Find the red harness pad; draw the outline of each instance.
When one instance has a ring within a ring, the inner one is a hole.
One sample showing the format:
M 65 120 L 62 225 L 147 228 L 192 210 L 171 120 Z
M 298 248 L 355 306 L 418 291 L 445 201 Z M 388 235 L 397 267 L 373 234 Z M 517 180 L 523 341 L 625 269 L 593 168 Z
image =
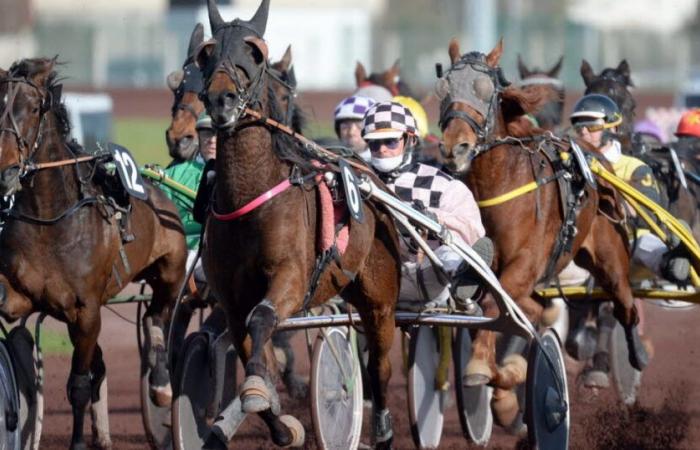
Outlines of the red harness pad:
M 320 210 L 319 225 L 320 230 L 318 242 L 319 251 L 322 252 L 328 251 L 335 243 L 337 247 L 339 254 L 343 255 L 347 247 L 349 239 L 349 226 L 346 222 L 336 235 L 335 231 L 338 224 L 345 223 L 348 215 L 347 207 L 344 202 L 334 204 L 331 192 L 325 182 L 321 180 L 318 184 L 318 193 Z

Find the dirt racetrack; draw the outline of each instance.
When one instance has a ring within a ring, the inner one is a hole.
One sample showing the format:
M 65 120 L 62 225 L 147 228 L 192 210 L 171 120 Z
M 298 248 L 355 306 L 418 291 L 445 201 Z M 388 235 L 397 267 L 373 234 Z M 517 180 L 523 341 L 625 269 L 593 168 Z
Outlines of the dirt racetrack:
M 575 380 L 570 377 L 570 394 L 572 398 L 572 414 L 571 449 L 645 449 L 700 448 L 700 381 L 696 375 L 700 370 L 700 351 L 695 347 L 700 338 L 700 308 L 682 311 L 670 311 L 654 306 L 647 306 L 647 327 L 655 347 L 655 356 L 644 375 L 639 405 L 631 410 L 618 408 L 613 390 L 595 394 L 575 386 Z M 123 320 L 107 309 L 103 309 L 103 326 L 100 341 L 105 354 L 109 383 L 110 421 L 114 449 L 126 450 L 147 448 L 140 416 L 138 363 L 134 325 Z M 70 407 L 66 399 L 65 387 L 70 363 L 70 356 L 48 356 L 45 361 L 45 405 L 44 430 L 41 443 L 41 449 L 65 449 L 69 445 L 71 426 Z M 395 448 L 413 448 L 406 410 L 405 380 L 400 367 L 400 346 L 397 338 L 393 351 L 393 375 L 390 386 L 390 408 L 394 417 Z M 230 448 L 272 448 L 263 421 L 252 416 L 244 424 L 232 442 Z M 470 448 L 462 436 L 455 406 L 447 411 L 441 448 Z M 308 403 L 296 402 L 296 406 L 283 394 L 283 407 L 301 419 L 307 430 L 307 448 L 316 448 L 313 438 Z M 525 440 L 506 434 L 496 427 L 489 448 L 526 448 Z M 302 334 L 298 333 L 295 339 L 300 373 L 308 374 L 308 361 Z M 133 321 L 136 315 L 136 306 L 123 304 L 114 309 Z M 64 326 L 48 319 L 46 327 L 63 331 Z M 367 409 L 363 434 L 369 429 Z M 89 419 L 85 431 L 89 437 Z

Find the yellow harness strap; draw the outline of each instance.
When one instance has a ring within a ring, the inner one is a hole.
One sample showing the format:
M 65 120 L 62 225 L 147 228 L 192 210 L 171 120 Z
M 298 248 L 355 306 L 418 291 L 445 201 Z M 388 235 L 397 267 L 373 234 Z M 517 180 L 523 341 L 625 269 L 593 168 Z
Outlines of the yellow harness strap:
M 540 186 L 534 181 L 527 184 L 509 192 L 493 198 L 477 202 L 479 207 L 488 207 L 493 206 L 504 203 L 512 199 L 530 192 L 535 190 Z

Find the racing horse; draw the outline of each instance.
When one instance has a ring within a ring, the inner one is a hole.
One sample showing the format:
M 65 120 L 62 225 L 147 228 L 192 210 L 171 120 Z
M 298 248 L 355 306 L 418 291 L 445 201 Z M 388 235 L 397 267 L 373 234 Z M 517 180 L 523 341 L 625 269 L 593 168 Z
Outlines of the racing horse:
M 625 329 L 631 364 L 640 370 L 647 364 L 648 357 L 637 332 L 637 314 L 627 277 L 630 257 L 626 233 L 622 225 L 624 216 L 614 190 L 600 182 L 596 190 L 591 182 L 577 181 L 578 205 L 565 213 L 556 179 L 563 174 L 554 166 L 555 158 L 547 156 L 547 147 L 556 141 L 557 152 L 570 150 L 567 142 L 550 138 L 521 115 L 535 111 L 551 98 L 547 89 L 525 91 L 509 85 L 497 66 L 503 50 L 502 40 L 488 55 L 474 52 L 462 55 L 457 40 L 452 40 L 448 46 L 452 67 L 436 84 L 436 93 L 441 102 L 440 122 L 444 139 L 443 152 L 447 166 L 466 183 L 480 205 L 483 223 L 495 246 L 494 269 L 503 287 L 534 323 L 542 317 L 542 306 L 531 297 L 535 285 L 558 273 L 573 257 L 577 264 L 589 270 L 615 301 L 615 315 Z M 512 406 L 515 394 L 503 392 L 524 381 L 524 360 L 512 359 L 499 368 L 495 361 L 495 333 L 479 329 L 473 347 L 473 355 L 465 372 L 464 382 L 469 385 L 490 383 L 501 390 L 494 393 L 494 411 L 506 407 L 495 404 L 502 400 Z M 483 303 L 485 316 L 496 317 L 497 310 L 488 293 Z M 522 195 L 511 195 L 500 202 L 495 199 L 529 184 L 535 188 Z M 564 240 L 571 247 L 567 250 L 556 242 Z
M 8 71 L 0 70 L 0 96 L 3 100 L 0 116 L 0 196 L 13 198 L 11 205 L 2 210 L 3 229 L 0 235 L 0 315 L 11 322 L 38 310 L 66 323 L 74 349 L 66 393 L 74 414 L 70 449 L 84 449 L 83 424 L 86 405 L 92 401 L 94 443 L 101 448 L 111 448 L 107 416 L 106 370 L 101 349 L 97 342 L 101 326 L 100 307 L 133 280 L 146 280 L 154 290 L 144 321 L 146 344 L 144 356 L 149 358 L 152 374 L 150 381 L 151 395 L 158 405 L 167 405 L 171 397 L 163 331 L 184 277 L 186 252 L 183 228 L 175 207 L 160 190 L 150 185 L 140 185 L 149 199 L 143 201 L 125 195 L 122 188 L 107 188 L 108 181 L 117 179 L 103 171 L 99 158 L 85 154 L 75 142 L 68 142 L 70 127 L 66 110 L 61 101 L 61 88 L 54 70 L 56 59 L 37 59 L 18 60 Z
M 383 87 L 389 91 L 392 96 L 405 96 L 414 98 L 415 96 L 409 85 L 400 78 L 400 69 L 399 60 L 396 60 L 390 68 L 382 72 L 368 74 L 363 64 L 359 61 L 356 63 L 355 74 L 356 85 L 358 89 L 368 86 L 375 85 Z
M 595 75 L 587 61 L 583 60 L 581 68 L 581 74 L 586 85 L 586 93 L 597 93 L 607 95 L 616 102 L 623 116 L 623 121 L 619 128 L 618 136 L 624 152 L 639 157 L 652 168 L 655 177 L 659 182 L 661 206 L 667 209 L 673 216 L 683 220 L 691 228 L 696 239 L 700 239 L 700 197 L 694 195 L 694 186 L 684 187 L 681 182 L 681 178 L 677 171 L 683 169 L 675 167 L 669 151 L 658 149 L 641 153 L 637 151 L 632 134 L 635 115 L 636 103 L 628 87 L 633 86 L 631 79 L 630 68 L 626 60 L 622 60 L 616 68 L 605 68 L 599 75 Z M 687 165 L 692 163 L 683 155 L 677 155 Z
M 553 92 L 555 99 L 548 102 L 539 110 L 533 113 L 539 127 L 556 133 L 560 128 L 562 120 L 563 114 L 565 94 L 563 83 L 557 77 L 561 69 L 563 61 L 562 55 L 555 65 L 548 70 L 542 70 L 538 68 L 529 69 L 522 60 L 521 56 L 518 53 L 517 62 L 518 69 L 521 80 L 519 85 L 526 92 L 530 91 L 533 86 L 544 86 L 550 88 Z
M 282 113 L 271 85 L 277 82 L 269 73 L 267 63 L 268 48 L 263 40 L 270 1 L 263 0 L 252 19 L 224 22 L 214 0 L 208 0 L 208 9 L 213 38 L 201 47 L 196 59 L 205 76 L 205 105 L 217 129 L 216 184 L 203 245 L 203 263 L 212 291 L 226 312 L 228 324 L 245 368 L 245 379 L 240 391 L 241 410 L 245 413 L 258 413 L 270 429 L 272 439 L 276 445 L 303 445 L 303 427 L 294 417 L 279 414 L 277 395 L 273 384 L 269 340 L 278 323 L 304 308 L 321 303 L 338 293 L 358 310 L 367 332 L 370 356 L 368 367 L 374 400 L 373 435 L 378 448 L 391 447 L 393 432 L 385 396 L 392 368 L 388 357 L 394 334 L 394 314 L 400 280 L 400 260 L 397 235 L 392 220 L 382 209 L 363 202 L 364 222 L 350 221 L 348 245 L 343 255 L 319 266 L 325 258 L 317 256 L 316 242 L 321 223 L 319 216 L 321 206 L 313 185 L 315 166 L 298 152 L 302 148 L 291 138 L 246 112 L 247 108 L 279 121 Z M 211 433 L 205 448 L 224 448 L 229 437 Z

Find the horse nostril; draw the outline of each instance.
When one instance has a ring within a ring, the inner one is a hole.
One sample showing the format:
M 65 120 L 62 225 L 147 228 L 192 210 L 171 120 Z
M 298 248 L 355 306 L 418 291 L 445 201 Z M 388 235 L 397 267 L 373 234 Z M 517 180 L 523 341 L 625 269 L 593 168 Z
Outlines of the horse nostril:
M 179 140 L 178 145 L 181 149 L 187 148 L 191 145 L 194 140 L 194 137 L 190 135 L 186 135 Z
M 232 93 L 228 93 L 223 96 L 222 103 L 223 106 L 228 109 L 235 107 L 236 101 L 236 95 Z
M 466 143 L 460 143 L 452 147 L 452 154 L 455 156 L 462 156 L 466 154 L 469 150 L 470 146 Z

